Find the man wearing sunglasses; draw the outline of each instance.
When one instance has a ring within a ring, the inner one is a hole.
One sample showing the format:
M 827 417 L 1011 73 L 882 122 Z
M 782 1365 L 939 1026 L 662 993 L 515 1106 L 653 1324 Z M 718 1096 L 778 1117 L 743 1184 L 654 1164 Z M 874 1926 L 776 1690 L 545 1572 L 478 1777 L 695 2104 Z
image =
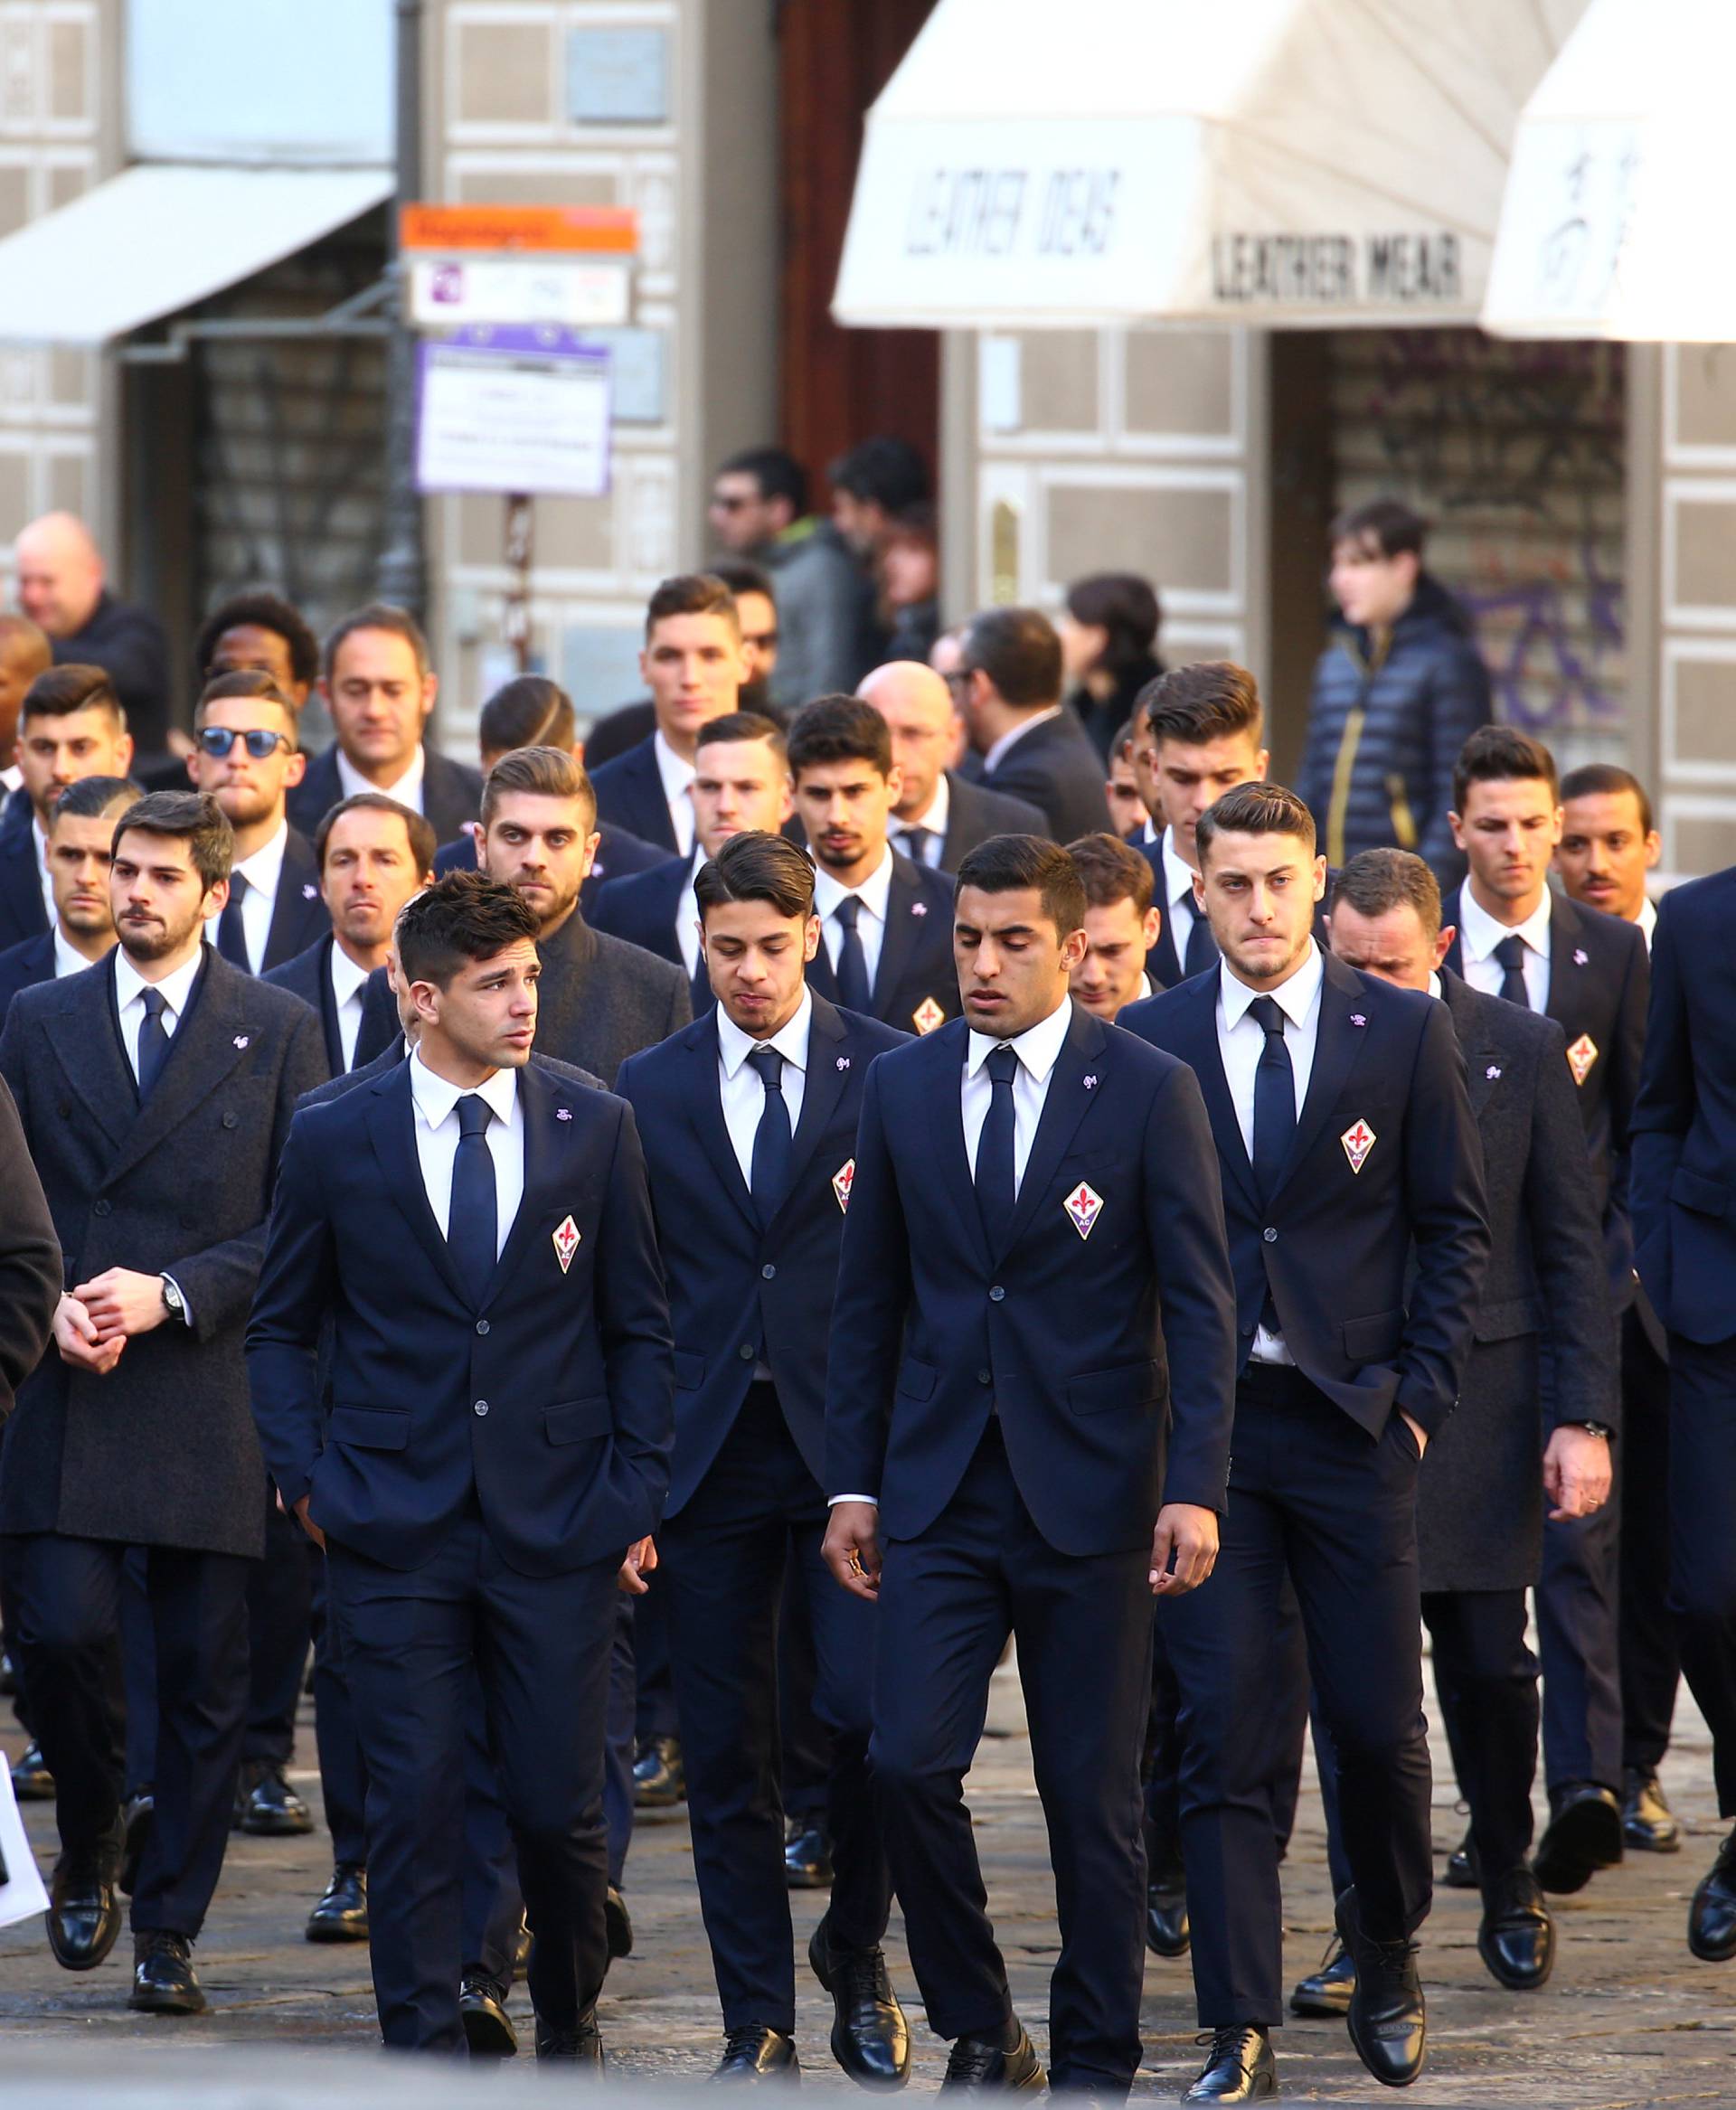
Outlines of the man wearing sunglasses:
M 299 749 L 297 711 L 268 674 L 238 670 L 209 682 L 195 711 L 194 751 L 187 759 L 187 772 L 195 788 L 214 797 L 235 834 L 235 856 L 227 906 L 208 924 L 207 937 L 231 964 L 256 975 L 280 966 L 322 938 L 330 926 L 319 887 L 320 871 L 312 846 L 286 819 L 287 794 L 302 780 L 307 759 Z

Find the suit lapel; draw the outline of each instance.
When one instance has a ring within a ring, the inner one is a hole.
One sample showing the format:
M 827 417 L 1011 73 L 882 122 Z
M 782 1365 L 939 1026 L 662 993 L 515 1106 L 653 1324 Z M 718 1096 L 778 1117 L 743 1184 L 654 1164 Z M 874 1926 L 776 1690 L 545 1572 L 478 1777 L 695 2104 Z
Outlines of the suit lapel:
M 317 961 L 319 1010 L 324 1031 L 329 1067 L 334 1077 L 344 1074 L 342 1038 L 337 1004 L 331 970 L 331 962 L 335 938 L 329 932 L 320 945 Z
M 930 1193 L 946 1198 L 957 1213 L 981 1267 L 986 1268 L 993 1263 L 964 1138 L 962 1103 L 963 1066 L 968 1043 L 968 1028 L 961 1022 L 951 1022 L 921 1043 L 935 1050 L 937 1077 L 928 1096 L 930 1149 L 929 1162 L 933 1170 Z
M 1551 904 L 1551 942 L 1547 996 L 1543 1013 L 1561 1024 L 1570 1047 L 1585 1029 L 1583 1001 L 1587 990 L 1584 923 L 1573 903 L 1563 895 L 1555 894 Z
M 835 1007 L 822 998 L 812 997 L 812 1013 L 801 1114 L 793 1136 L 789 1186 L 781 1208 L 788 1206 L 845 1089 L 851 1073 L 848 1036 Z
M 1193 1046 L 1174 1049 L 1194 1069 L 1202 1090 L 1217 1147 L 1222 1175 L 1239 1185 L 1250 1211 L 1258 1212 L 1260 1205 L 1252 1168 L 1228 1084 L 1218 1040 L 1217 1016 L 1221 974 L 1208 972 L 1184 984 L 1186 1033 Z
M 523 1264 L 532 1238 L 550 1212 L 559 1194 L 543 1199 L 545 1183 L 560 1176 L 560 1132 L 555 1116 L 555 1107 L 570 1095 L 569 1088 L 527 1064 L 517 1075 L 516 1097 L 523 1124 L 523 1182 L 520 1203 L 479 1309 L 486 1311 Z
M 1454 937 L 1442 965 L 1457 976 L 1464 977 L 1462 937 L 1462 886 L 1443 907 L 1443 919 L 1454 926 Z
M 1499 1079 L 1502 1064 L 1492 1060 L 1496 1050 L 1485 1036 L 1482 1007 L 1474 1003 L 1467 984 L 1448 970 L 1441 973 L 1442 997 L 1448 1008 L 1466 1067 L 1468 1095 L 1474 1115 L 1480 1119 L 1483 1108 Z
M 835 975 L 827 950 L 826 933 L 823 927 L 821 937 L 813 959 L 807 964 L 806 974 L 810 988 L 835 1006 L 840 1000 Z
M 226 963 L 206 944 L 201 970 L 193 985 L 190 1003 L 171 1039 L 167 1059 L 148 1099 L 144 1102 L 104 1177 L 110 1182 L 118 1179 L 168 1135 L 239 1062 L 249 1036 L 235 1030 L 247 1022 L 240 997 L 250 984 L 250 977 Z
M 1112 1054 L 1102 1022 L 1074 1004 L 1068 1031 L 1052 1072 L 1043 1109 L 1011 1220 L 993 1244 L 995 1260 L 998 1262 L 1023 1236 L 1052 1183 L 1058 1168 L 1097 1092 Z
M 914 954 L 917 925 L 924 919 L 912 911 L 920 893 L 913 864 L 901 853 L 894 852 L 892 872 L 888 894 L 886 923 L 873 989 L 875 1014 L 884 1017 L 888 1000 L 897 989 Z M 892 1021 L 908 1031 L 910 1021 Z
M 757 1234 L 760 1229 L 759 1216 L 735 1153 L 722 1113 L 719 1073 L 720 1056 L 715 1008 L 686 1031 L 684 1042 L 694 1067 L 684 1098 L 705 1162 L 711 1164 L 731 1201 Z
M 1316 1045 L 1308 1088 L 1297 1124 L 1291 1153 L 1274 1195 L 1274 1201 L 1306 1162 L 1357 1061 L 1365 1041 L 1365 1013 L 1357 1002 L 1362 991 L 1356 976 L 1329 955 L 1325 955 Z
M 136 1084 L 118 1036 L 114 995 L 113 953 L 107 961 L 67 980 L 59 987 L 57 1013 L 61 1030 L 50 1036 L 50 1043 L 68 1079 L 111 1145 L 120 1145 L 137 1111 Z
M 370 1089 L 365 1118 L 370 1138 L 384 1174 L 387 1190 L 445 1284 L 467 1309 L 474 1301 L 456 1270 L 445 1239 L 429 1204 L 415 1140 L 415 1117 L 408 1062 L 401 1062 Z

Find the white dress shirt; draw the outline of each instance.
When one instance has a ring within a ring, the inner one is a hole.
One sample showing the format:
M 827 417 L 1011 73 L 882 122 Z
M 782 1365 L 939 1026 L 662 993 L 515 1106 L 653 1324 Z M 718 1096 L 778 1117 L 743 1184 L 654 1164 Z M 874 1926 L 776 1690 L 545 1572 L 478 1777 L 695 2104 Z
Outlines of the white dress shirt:
M 687 856 L 693 848 L 696 818 L 692 799 L 692 787 L 696 772 L 694 763 L 683 759 L 668 743 L 660 729 L 653 734 L 653 749 L 679 853 Z
M 136 1082 L 139 1076 L 138 1035 L 145 1015 L 144 993 L 155 986 L 166 1000 L 162 1022 L 171 1041 L 178 1030 L 203 960 L 203 953 L 195 952 L 193 958 L 155 984 L 146 982 L 122 947 L 115 950 L 115 994 L 123 1046 Z
M 281 822 L 276 833 L 266 843 L 233 865 L 231 877 L 240 873 L 247 881 L 241 903 L 243 940 L 250 971 L 255 974 L 261 972 L 282 870 L 288 833 L 287 822 Z M 206 918 L 205 934 L 208 943 L 216 947 L 222 912 Z
M 813 1008 L 810 995 L 805 986 L 797 1010 L 769 1041 L 756 1041 L 733 1022 L 720 1005 L 715 1013 L 719 1043 L 719 1087 L 726 1128 L 745 1183 L 750 1186 L 754 1140 L 767 1098 L 762 1079 L 748 1058 L 759 1046 L 772 1046 L 785 1060 L 780 1083 L 793 1137 L 802 1112 Z
M 697 871 L 703 859 L 703 845 L 695 845 L 687 878 L 677 901 L 675 914 L 675 933 L 681 954 L 690 982 L 697 972 L 700 959 L 699 913 L 694 885 Z
M 839 902 L 854 892 L 862 904 L 857 927 L 863 952 L 870 990 L 874 987 L 886 928 L 893 857 L 889 844 L 876 871 L 855 889 L 845 888 L 822 866 L 816 864 L 815 909 L 821 919 L 822 941 L 835 975 L 844 933 L 835 913 Z
M 340 747 L 336 749 L 336 764 L 343 796 L 346 798 L 363 793 L 380 793 L 408 807 L 419 815 L 423 813 L 423 782 L 425 771 L 425 752 L 419 741 L 410 764 L 398 780 L 383 787 L 364 777 L 349 760 Z
M 472 1088 L 452 1084 L 429 1069 L 419 1049 L 410 1059 L 410 1071 L 417 1153 L 429 1205 L 443 1237 L 448 1234 L 454 1166 L 461 1133 L 457 1102 L 472 1090 L 488 1105 L 495 1116 L 485 1133 L 495 1167 L 496 1195 L 496 1258 L 504 1248 L 522 1201 L 524 1180 L 524 1128 L 516 1101 L 516 1070 L 499 1069 L 486 1082 Z
M 1194 869 L 1182 858 L 1175 846 L 1173 829 L 1165 827 L 1162 839 L 1162 861 L 1164 885 L 1163 914 L 1168 923 L 1178 967 L 1184 970 L 1190 931 L 1199 915 L 1194 887 Z
M 1057 703 L 1032 714 L 1023 721 L 1012 727 L 996 739 L 984 756 L 983 769 L 986 776 L 995 769 L 1016 743 L 1038 725 L 1058 718 L 1061 715 L 1062 706 Z
M 334 937 L 331 949 L 328 970 L 337 1020 L 344 1069 L 346 1073 L 354 1065 L 354 1052 L 363 1010 L 363 995 L 369 978 L 369 970 L 354 962 Z
M 1657 909 L 1649 896 L 1643 896 L 1639 913 L 1634 920 L 1641 931 L 1649 955 L 1653 943 L 1653 937 L 1657 919 Z
M 42 891 L 46 914 L 51 926 L 55 923 L 57 913 L 53 894 L 47 838 L 33 813 L 29 822 L 37 855 L 39 884 Z
M 1325 960 L 1311 938 L 1307 957 L 1285 984 L 1267 992 L 1255 991 L 1234 976 L 1227 964 L 1221 965 L 1217 1022 L 1219 1050 L 1238 1124 L 1250 1165 L 1253 1160 L 1255 1077 L 1265 1045 L 1265 1030 L 1250 1013 L 1251 1003 L 1261 994 L 1273 996 L 1284 1015 L 1284 1044 L 1290 1057 L 1297 1120 L 1306 1099 L 1317 1038 Z M 1295 1361 L 1279 1336 L 1261 1326 L 1257 1329 L 1250 1358 L 1261 1362 L 1291 1364 Z
M 84 956 L 69 942 L 57 919 L 53 928 L 54 977 L 58 979 L 82 972 L 94 964 Z
M 961 1107 L 967 1155 L 974 1181 L 981 1135 L 992 1102 L 993 1084 L 985 1066 L 989 1054 L 999 1046 L 1010 1045 L 1019 1059 L 1013 1083 L 1014 1115 L 1014 1167 L 1015 1197 L 1019 1191 L 1045 1103 L 1050 1079 L 1072 1020 L 1072 1004 L 1069 998 L 1044 1019 L 1009 1042 L 972 1031 L 968 1036 L 961 1085 Z
M 1522 925 L 1502 925 L 1475 900 L 1468 880 L 1459 892 L 1459 939 L 1463 977 L 1473 989 L 1499 997 L 1505 971 L 1495 955 L 1495 947 L 1508 936 L 1520 936 L 1525 946 L 1523 967 L 1530 1010 L 1541 1013 L 1546 1010 L 1550 977 L 1552 892 L 1545 884 L 1541 902 Z
M 907 839 L 910 830 L 919 827 L 929 832 L 921 857 L 913 859 L 931 869 L 939 869 L 949 823 L 950 787 L 945 771 L 939 775 L 929 804 L 920 815 L 909 819 L 893 816 L 889 824 L 889 837 L 894 846 L 907 856 L 914 856 Z

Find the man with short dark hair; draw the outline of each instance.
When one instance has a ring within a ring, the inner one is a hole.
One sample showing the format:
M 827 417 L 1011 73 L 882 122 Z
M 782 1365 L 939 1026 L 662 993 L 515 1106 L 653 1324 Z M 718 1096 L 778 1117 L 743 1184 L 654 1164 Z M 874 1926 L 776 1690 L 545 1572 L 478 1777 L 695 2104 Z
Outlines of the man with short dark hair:
M 880 1634 L 871 1757 L 910 1952 L 931 2030 L 951 2040 L 948 2086 L 1025 2089 L 1042 2081 L 991 1928 L 961 1785 L 981 1730 L 990 1676 L 1011 1633 L 1015 1637 L 1055 1874 L 1061 1946 L 1051 1984 L 1050 2047 L 1053 2084 L 1118 2100 L 1138 2064 L 1145 1898 L 1138 1770 L 1148 1689 L 1151 1603 L 1206 1583 L 1215 1554 L 1230 1444 L 1234 1317 L 1208 1124 L 1194 1076 L 1073 1004 L 1067 981 L 1083 949 L 1084 891 L 1067 853 L 1037 837 L 1007 835 L 973 851 L 959 871 L 953 938 L 965 1019 L 876 1060 L 863 1094 L 833 1320 L 826 1392 L 827 1560 L 843 1587 L 876 1603 Z
M 1109 817 L 1100 758 L 1073 712 L 1062 702 L 1062 655 L 1059 636 L 1046 617 L 1031 608 L 996 608 L 975 615 L 964 630 L 958 672 L 947 677 L 949 691 L 959 700 L 971 740 L 982 757 L 981 783 L 987 789 L 1029 800 L 1046 815 L 1051 834 L 1061 843 L 1105 828 Z
M 1427 2030 L 1413 1937 L 1429 1909 L 1432 1881 L 1429 1761 L 1422 1707 L 1415 1487 L 1425 1446 L 1455 1408 L 1488 1248 L 1480 1150 L 1450 1020 L 1442 1005 L 1347 969 L 1320 952 L 1311 933 L 1326 872 L 1307 807 L 1287 788 L 1252 782 L 1226 794 L 1199 818 L 1196 896 L 1222 954 L 1217 968 L 1122 1014 L 1122 1025 L 1188 1064 L 1200 1081 L 1214 1135 L 1234 1280 L 1238 1339 L 1234 1456 L 1219 1567 L 1210 1587 L 1158 1612 L 1183 1700 L 1182 1830 L 1199 2020 L 1212 2044 L 1187 2100 L 1244 2100 L 1277 2093 L 1269 2032 L 1282 2019 L 1279 1866 L 1271 1814 L 1269 1738 L 1256 1731 L 1270 1704 L 1285 1577 L 1299 1601 L 1316 1695 L 1338 1757 L 1350 1889 L 1337 1903 L 1337 1923 L 1358 1973 L 1346 2017 L 1354 2048 L 1381 2082 L 1403 2086 L 1421 2070 Z
M 298 713 L 307 703 L 320 673 L 319 642 L 297 609 L 278 594 L 261 588 L 229 597 L 211 612 L 195 636 L 193 654 L 195 674 L 207 683 L 227 674 L 248 672 L 267 674 Z
M 888 827 L 892 846 L 916 863 L 953 874 L 965 855 L 995 834 L 1045 832 L 1046 816 L 1030 801 L 983 788 L 956 768 L 963 749 L 962 727 L 943 679 L 922 662 L 889 662 L 863 677 L 856 692 L 886 719 L 901 786 Z
M 1100 832 L 1067 845 L 1085 893 L 1086 952 L 1069 977 L 1073 999 L 1106 1022 L 1113 1022 L 1125 1005 L 1156 994 L 1146 966 L 1160 927 L 1160 913 L 1153 905 L 1153 873 L 1144 856 L 1112 834 Z
M 1647 874 L 1656 867 L 1663 849 L 1649 796 L 1637 777 L 1616 765 L 1595 762 L 1571 771 L 1561 781 L 1563 834 L 1554 853 L 1554 869 L 1570 898 L 1639 927 L 1649 948 L 1657 912 L 1647 892 Z
M 528 1065 L 538 1014 L 537 912 L 525 894 L 476 874 L 454 873 L 415 899 L 399 918 L 398 951 L 421 1028 L 414 1053 L 374 1084 L 297 1115 L 285 1147 L 270 1240 L 247 1342 L 254 1411 L 280 1497 L 327 1553 L 328 1582 L 369 1779 L 370 1935 L 376 1997 L 386 2045 L 449 2053 L 460 2049 L 460 1853 L 467 1706 L 478 1681 L 535 1942 L 529 1971 L 540 2059 L 602 2065 L 594 2004 L 607 1968 L 605 1846 L 600 1810 L 607 1690 L 618 1572 L 646 1566 L 667 1483 L 673 1387 L 668 1318 L 642 1156 L 630 1109 L 606 1093 L 571 1088 Z M 331 1324 L 331 1414 L 324 1414 L 316 1351 Z
M 1330 585 L 1340 619 L 1315 669 L 1307 731 L 1296 787 L 1316 817 L 1328 865 L 1336 868 L 1364 848 L 1392 845 L 1422 854 L 1446 888 L 1464 873 L 1448 820 L 1453 765 L 1465 740 L 1491 718 L 1490 680 L 1464 610 L 1423 564 L 1425 523 L 1408 505 L 1385 497 L 1345 511 L 1332 523 Z
M 873 435 L 852 447 L 828 465 L 826 477 L 831 488 L 831 518 L 839 534 L 862 560 L 869 561 L 876 555 L 901 516 L 930 501 L 932 491 L 927 464 L 916 447 L 897 435 Z
M 334 743 L 312 761 L 288 800 L 288 820 L 310 837 L 323 815 L 341 799 L 369 789 L 381 791 L 429 819 L 439 842 L 453 838 L 479 811 L 480 773 L 426 744 L 425 735 L 439 689 L 422 629 L 407 611 L 386 603 L 373 603 L 344 616 L 325 641 L 319 686 L 336 732 Z
M 167 641 L 159 620 L 146 608 L 119 601 L 108 588 L 104 560 L 86 523 L 70 513 L 54 511 L 20 529 L 12 546 L 19 608 L 52 640 L 56 664 L 96 665 L 106 672 L 143 755 L 160 756 L 169 746 L 171 683 Z
M 88 776 L 127 777 L 134 749 L 124 713 L 107 674 L 99 667 L 68 664 L 54 666 L 33 681 L 22 703 L 16 756 L 27 804 L 20 819 L 0 829 L 0 947 L 50 931 L 53 919 L 52 891 L 47 859 L 49 824 L 56 800 L 71 783 Z
M 958 1013 L 958 983 L 950 956 L 951 880 L 945 874 L 911 862 L 890 846 L 887 828 L 902 785 L 886 721 L 872 704 L 854 696 L 821 697 L 798 712 L 788 735 L 788 758 L 796 805 L 816 870 L 816 908 L 822 940 L 807 969 L 809 983 L 831 1001 L 906 1031 L 925 1034 Z
M 143 795 L 136 783 L 122 777 L 95 777 L 79 779 L 58 796 L 50 824 L 48 855 L 56 915 L 53 929 L 0 952 L 0 1023 L 17 990 L 80 972 L 105 958 L 117 941 L 108 880 L 116 819 Z
M 812 866 L 793 844 L 765 830 L 733 833 L 694 879 L 716 1006 L 693 1026 L 624 1064 L 618 1088 L 640 1118 L 671 1300 L 678 1375 L 676 1439 L 655 1589 L 666 1593 L 696 1874 L 722 2003 L 725 2040 L 720 2079 L 797 2075 L 793 1959 L 777 1761 L 779 1709 L 777 1630 L 788 1560 L 807 1602 L 820 1666 L 815 1703 L 833 1731 L 829 1806 L 836 1870 L 829 1908 L 808 1949 L 811 1964 L 836 2002 L 834 2056 L 863 2086 L 898 2085 L 909 2068 L 909 2036 L 881 1952 L 892 1893 L 867 1767 L 874 1614 L 835 1587 L 820 1558 L 826 1347 L 863 1089 L 873 1058 L 909 1037 L 831 1003 L 806 985 L 803 967 L 818 943 Z
M 61 1845 L 47 1926 L 52 1950 L 69 1969 L 94 1969 L 119 1935 L 120 1776 L 108 1701 L 106 1667 L 127 1549 L 143 1547 L 155 1646 L 158 1717 L 154 1816 L 133 1895 L 134 2008 L 165 2015 L 200 2012 L 206 2003 L 190 1957 L 221 1870 L 231 1812 L 247 1698 L 247 1581 L 262 1549 L 261 1455 L 245 1404 L 242 1331 L 259 1272 L 276 1167 L 296 1098 L 324 1076 L 317 1024 L 294 999 L 235 970 L 203 941 L 205 919 L 223 905 L 232 835 L 215 801 L 186 791 L 141 798 L 116 824 L 109 881 L 119 946 L 100 966 L 18 995 L 0 1032 L 0 1071 L 12 1088 L 70 1264 L 50 1355 L 23 1389 L 0 1469 L 0 1529 L 18 1540 L 18 1619 L 35 1728 L 56 1785 Z

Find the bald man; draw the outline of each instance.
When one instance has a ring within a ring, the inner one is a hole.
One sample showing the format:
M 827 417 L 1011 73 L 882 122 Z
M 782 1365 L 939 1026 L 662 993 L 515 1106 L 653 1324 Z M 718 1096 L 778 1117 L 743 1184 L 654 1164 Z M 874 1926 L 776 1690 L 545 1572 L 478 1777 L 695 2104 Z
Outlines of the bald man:
M 1036 806 L 1012 796 L 985 789 L 957 772 L 964 735 L 943 677 L 920 662 L 895 660 L 865 675 L 856 692 L 886 719 L 903 788 L 888 828 L 892 845 L 917 862 L 954 874 L 964 856 L 989 837 L 1009 834 L 1048 835 L 1048 823 Z
M 169 726 L 170 676 L 167 641 L 159 622 L 146 609 L 119 601 L 108 590 L 104 560 L 86 524 L 72 513 L 60 512 L 45 514 L 20 531 L 13 545 L 18 608 L 50 640 L 54 662 L 96 664 L 108 674 L 123 707 L 141 759 L 147 761 L 166 752 Z
M 33 681 L 53 663 L 50 640 L 33 622 L 20 615 L 0 613 L 0 787 L 6 795 L 22 790 L 23 777 L 14 753 L 22 700 Z

